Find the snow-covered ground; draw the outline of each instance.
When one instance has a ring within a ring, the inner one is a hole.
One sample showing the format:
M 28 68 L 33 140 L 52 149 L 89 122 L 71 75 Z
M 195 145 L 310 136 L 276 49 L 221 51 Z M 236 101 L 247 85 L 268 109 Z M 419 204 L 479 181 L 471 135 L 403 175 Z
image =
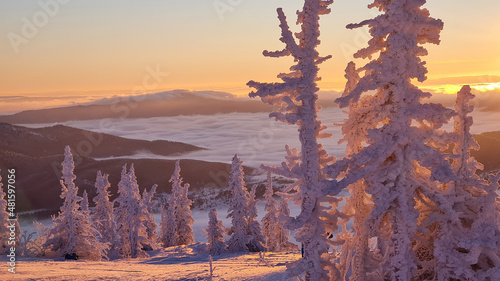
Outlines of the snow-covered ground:
M 16 274 L 7 271 L 8 267 L 4 255 L 0 259 L 0 280 L 48 280 L 52 281 L 67 280 L 159 280 L 184 280 L 209 280 L 209 270 L 208 253 L 204 252 L 205 243 L 198 243 L 190 246 L 173 247 L 152 252 L 150 258 L 144 258 L 95 262 L 82 260 L 74 261 L 59 259 L 20 258 L 16 263 Z M 213 257 L 213 280 L 221 281 L 236 280 L 261 280 L 265 281 L 300 280 L 288 278 L 285 273 L 287 263 L 300 258 L 300 252 L 296 251 L 283 253 L 266 253 L 264 259 L 260 258 L 258 253 L 236 254 L 229 253 Z

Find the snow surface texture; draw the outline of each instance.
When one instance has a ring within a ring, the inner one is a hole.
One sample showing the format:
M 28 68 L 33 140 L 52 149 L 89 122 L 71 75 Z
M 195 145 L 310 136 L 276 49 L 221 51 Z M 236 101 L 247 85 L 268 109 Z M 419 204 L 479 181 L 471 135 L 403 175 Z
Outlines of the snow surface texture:
M 151 258 L 124 259 L 100 262 L 88 261 L 64 261 L 63 259 L 53 260 L 30 258 L 21 258 L 17 261 L 18 273 L 7 275 L 7 264 L 3 255 L 0 258 L 0 280 L 29 280 L 52 281 L 72 280 L 76 281 L 99 280 L 117 280 L 126 281 L 133 280 L 200 281 L 208 281 L 209 273 L 208 253 L 203 252 L 206 246 L 203 242 L 188 246 L 172 247 L 151 252 Z M 286 277 L 285 270 L 285 264 L 300 258 L 300 252 L 271 253 L 266 253 L 265 258 L 262 260 L 257 253 L 243 254 L 234 254 L 228 253 L 213 257 L 214 275 L 214 280 L 221 281 L 286 281 L 299 280 Z

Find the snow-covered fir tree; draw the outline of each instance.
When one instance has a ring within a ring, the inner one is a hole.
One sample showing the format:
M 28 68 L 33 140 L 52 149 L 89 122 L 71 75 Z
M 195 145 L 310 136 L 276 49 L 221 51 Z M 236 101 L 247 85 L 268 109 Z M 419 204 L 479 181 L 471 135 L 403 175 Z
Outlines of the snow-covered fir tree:
M 280 228 L 280 222 L 277 217 L 278 213 L 276 200 L 273 197 L 274 193 L 272 183 L 272 173 L 268 171 L 267 177 L 266 190 L 264 196 L 266 203 L 265 207 L 266 215 L 262 218 L 261 222 L 262 228 L 262 233 L 265 238 L 265 246 L 267 249 L 267 251 L 279 251 L 279 240 L 278 240 Z
M 348 280 L 362 281 L 367 280 L 366 271 L 376 271 L 370 265 L 375 264 L 373 255 L 370 251 L 369 244 L 369 235 L 365 226 L 366 220 L 371 210 L 372 205 L 370 196 L 365 192 L 366 183 L 363 179 L 348 186 L 351 194 L 346 200 L 346 203 L 342 210 L 346 218 L 342 220 L 343 230 L 341 234 L 337 235 L 337 239 L 341 245 L 339 250 L 340 258 L 337 266 L 341 278 L 345 279 L 350 269 L 351 274 Z M 341 125 L 344 138 L 339 143 L 346 142 L 346 156 L 349 157 L 358 153 L 362 150 L 367 139 L 368 129 L 375 127 L 377 124 L 372 122 L 372 116 L 375 114 L 369 104 L 371 98 L 363 97 L 357 102 L 351 102 L 347 107 L 348 119 Z M 343 93 L 343 97 L 349 95 L 359 81 L 360 78 L 354 62 L 350 62 L 345 70 L 347 82 Z M 352 223 L 352 228 L 348 230 L 348 223 Z
M 282 36 L 280 40 L 286 45 L 283 50 L 271 52 L 265 50 L 264 55 L 270 57 L 292 56 L 297 64 L 290 68 L 291 73 L 277 75 L 284 82 L 278 83 L 259 83 L 251 80 L 247 85 L 256 89 L 249 97 L 260 97 L 263 102 L 280 107 L 269 115 L 279 121 L 298 126 L 299 138 L 301 145 L 300 153 L 293 154 L 289 153 L 287 159 L 291 160 L 281 166 L 268 169 L 276 174 L 297 180 L 296 185 L 295 202 L 301 206 L 301 213 L 295 218 L 290 219 L 286 227 L 292 230 L 297 230 L 295 238 L 304 245 L 304 257 L 299 261 L 288 266 L 288 276 L 296 276 L 306 272 L 306 280 L 317 280 L 328 278 L 328 267 L 331 263 L 327 256 L 328 246 L 325 233 L 326 233 L 323 217 L 327 216 L 325 208 L 321 203 L 329 200 L 321 192 L 325 185 L 325 178 L 321 168 L 333 161 L 318 142 L 318 138 L 328 137 L 331 135 L 322 132 L 325 128 L 317 118 L 317 93 L 319 89 L 316 82 L 321 79 L 318 75 L 319 65 L 332 56 L 320 57 L 316 49 L 319 44 L 319 17 L 330 13 L 329 6 L 334 0 L 305 0 L 303 10 L 297 12 L 301 31 L 296 34 L 297 42 L 289 27 L 282 9 L 278 9 L 278 15 Z M 329 195 L 335 195 L 341 190 L 337 190 Z
M 115 209 L 115 216 L 117 227 L 117 231 L 120 237 L 120 255 L 123 257 L 130 257 L 134 258 L 148 255 L 144 252 L 147 250 L 156 249 L 156 243 L 148 238 L 147 229 L 144 223 L 150 217 L 146 207 L 141 199 L 135 171 L 133 163 L 128 173 L 126 164 L 122 168 L 121 179 L 118 185 L 118 190 L 119 196 L 114 200 L 118 205 Z
M 78 197 L 78 188 L 75 184 L 74 165 L 73 157 L 69 146 L 65 146 L 64 160 L 62 163 L 62 179 L 60 183 L 62 188 L 61 197 L 64 201 L 57 216 L 52 216 L 53 226 L 50 230 L 48 238 L 45 243 L 45 247 L 62 257 L 68 254 L 76 253 L 80 257 L 95 260 L 99 260 L 106 255 L 108 244 L 102 242 L 97 239 L 99 233 L 90 223 L 88 214 L 82 212 L 80 204 L 82 197 Z
M 85 190 L 84 189 L 82 196 L 82 200 L 80 206 L 81 204 L 81 209 L 84 214 L 88 216 L 90 215 L 89 204 L 87 191 Z
M 8 243 L 10 235 L 10 231 L 8 227 L 9 223 L 9 214 L 7 210 L 8 204 L 6 198 L 7 198 L 6 194 L 3 190 L 2 187 L 3 185 L 1 181 L 2 181 L 2 177 L 0 175 L 0 254 L 2 254 L 7 253 L 10 249 L 11 246 Z
M 290 216 L 290 210 L 288 202 L 289 199 L 282 195 L 280 200 L 278 204 L 277 217 L 279 221 L 275 227 L 276 235 L 277 235 L 278 251 L 285 251 L 298 249 L 296 245 L 290 242 L 290 238 L 291 234 L 289 230 L 284 227 L 284 224 Z
M 175 226 L 173 218 L 173 216 L 169 211 L 169 210 L 168 206 L 162 206 L 161 211 L 160 231 L 161 231 L 159 239 L 160 244 L 164 247 L 168 247 L 171 246 L 172 237 L 173 237 Z
M 227 242 L 227 250 L 230 252 L 244 252 L 248 251 L 247 245 L 251 238 L 248 234 L 248 224 L 247 220 L 248 216 L 248 201 L 249 195 L 245 187 L 244 174 L 242 163 L 236 154 L 232 160 L 230 176 L 228 189 L 231 191 L 231 200 L 230 200 L 227 218 L 231 218 L 231 226 L 228 230 L 228 234 L 230 236 Z
M 248 205 L 248 219 L 247 217 L 248 225 L 248 233 L 250 240 L 247 245 L 250 252 L 259 252 L 267 250 L 264 246 L 265 244 L 265 238 L 262 233 L 261 227 L 259 221 L 257 220 L 258 212 L 257 205 L 259 201 L 256 198 L 256 191 L 257 185 L 253 185 L 249 193 L 247 207 Z
M 174 173 L 175 178 L 171 178 L 174 185 L 179 185 L 179 192 L 175 202 L 176 208 L 175 217 L 176 215 L 176 222 L 177 240 L 175 241 L 175 245 L 189 245 L 195 242 L 194 233 L 192 227 L 194 220 L 191 213 L 191 209 L 192 201 L 188 197 L 188 193 L 190 185 L 187 183 L 182 184 L 182 179 L 180 176 L 180 170 L 179 159 L 176 163 L 176 173 Z
M 437 230 L 434 251 L 436 259 L 436 265 L 433 269 L 434 276 L 438 281 L 453 280 L 481 280 L 490 281 L 497 280 L 500 276 L 500 243 L 499 214 L 496 208 L 498 180 L 498 176 L 490 176 L 492 183 L 480 178 L 476 173 L 478 169 L 482 170 L 483 166 L 470 155 L 470 150 L 479 150 L 479 146 L 469 131 L 474 121 L 469 115 L 475 108 L 468 102 L 474 98 L 469 86 L 464 86 L 458 93 L 455 108 L 457 114 L 454 118 L 454 131 L 459 137 L 453 149 L 453 154 L 457 157 L 452 160 L 454 169 L 459 179 L 447 186 L 449 192 L 448 197 L 454 209 L 459 215 L 459 221 L 451 220 L 444 218 Z
M 154 208 L 158 202 L 156 201 L 158 200 L 153 199 L 156 192 L 157 186 L 156 184 L 151 187 L 151 188 L 149 192 L 145 189 L 143 190 L 142 199 L 143 203 L 146 208 L 147 214 L 148 212 L 147 220 L 143 222 L 146 226 L 147 236 L 149 240 L 157 242 L 158 238 L 157 229 L 157 225 L 154 216 Z
M 192 225 L 194 222 L 190 207 L 193 201 L 188 198 L 189 183 L 183 183 L 183 179 L 180 175 L 181 169 L 179 160 L 177 160 L 175 166 L 174 172 L 169 180 L 172 184 L 172 191 L 167 201 L 168 205 L 168 208 L 162 210 L 162 219 L 161 226 L 162 232 L 161 241 L 164 247 L 182 245 L 188 245 L 194 243 L 194 233 L 192 229 Z
M 95 204 L 94 212 L 92 215 L 92 223 L 94 227 L 100 234 L 100 239 L 101 241 L 109 244 L 108 258 L 114 258 L 118 257 L 118 246 L 119 241 L 116 226 L 113 203 L 109 200 L 110 194 L 109 190 L 110 184 L 108 178 L 108 174 L 103 174 L 100 170 L 97 173 L 95 185 L 96 191 L 96 196 L 92 199 Z
M 226 231 L 222 221 L 218 219 L 217 210 L 214 208 L 209 211 L 209 218 L 208 227 L 204 231 L 207 237 L 208 243 L 207 250 L 213 255 L 217 255 L 221 254 L 225 252 L 225 248 L 224 235 Z
M 430 97 L 430 93 L 423 92 L 411 83 L 413 79 L 423 82 L 426 78 L 427 71 L 420 57 L 428 53 L 421 45 L 427 43 L 439 44 L 439 34 L 443 26 L 442 21 L 431 18 L 428 10 L 422 8 L 426 1 L 395 0 L 391 1 L 376 0 L 368 7 L 377 9 L 382 13 L 372 19 L 366 20 L 358 24 L 349 24 L 348 28 L 368 27 L 372 38 L 369 42 L 369 46 L 357 52 L 354 58 L 372 58 L 363 68 L 364 74 L 353 89 L 346 95 L 336 100 L 343 108 L 354 102 L 361 102 L 369 105 L 370 115 L 362 118 L 359 122 L 367 122 L 367 145 L 360 152 L 346 157 L 324 170 L 332 178 L 337 178 L 342 171 L 348 171 L 333 191 L 364 179 L 366 192 L 371 195 L 374 205 L 367 217 L 365 226 L 370 236 L 376 238 L 382 259 L 375 272 L 370 272 L 369 278 L 375 278 L 391 280 L 411 280 L 416 273 L 418 264 L 412 245 L 417 233 L 419 212 L 416 208 L 417 201 L 428 199 L 435 203 L 447 216 L 454 217 L 454 212 L 447 203 L 438 187 L 442 183 L 453 181 L 457 178 L 437 145 L 442 142 L 444 134 L 438 130 L 453 116 L 453 110 L 444 108 L 441 104 L 422 103 L 422 99 Z M 368 93 L 365 100 L 360 101 L 361 96 L 368 91 L 376 91 Z

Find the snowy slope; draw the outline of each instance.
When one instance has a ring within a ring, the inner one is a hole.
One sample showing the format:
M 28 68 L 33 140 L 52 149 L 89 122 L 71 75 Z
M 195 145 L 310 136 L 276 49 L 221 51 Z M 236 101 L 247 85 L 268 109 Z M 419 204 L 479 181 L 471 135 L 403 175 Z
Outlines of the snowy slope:
M 7 272 L 7 266 L 4 255 L 0 259 L 0 280 L 48 280 L 52 281 L 65 280 L 170 280 L 201 280 L 209 280 L 209 271 L 208 254 L 203 250 L 206 244 L 198 243 L 188 247 L 172 247 L 153 252 L 150 258 L 106 261 L 99 262 L 78 260 L 79 261 L 67 261 L 60 259 L 44 259 L 22 258 L 18 261 L 15 274 Z M 276 253 L 266 253 L 264 260 L 260 259 L 258 253 L 240 254 L 225 254 L 213 257 L 214 275 L 214 280 L 261 280 L 265 281 L 296 280 L 287 278 L 284 273 L 286 269 L 286 263 L 296 260 L 300 258 L 300 252 Z

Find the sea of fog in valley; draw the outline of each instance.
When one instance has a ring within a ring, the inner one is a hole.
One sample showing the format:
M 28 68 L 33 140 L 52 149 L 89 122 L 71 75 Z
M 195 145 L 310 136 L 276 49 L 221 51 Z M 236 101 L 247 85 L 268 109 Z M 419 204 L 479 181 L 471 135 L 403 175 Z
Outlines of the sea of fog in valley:
M 259 167 L 262 163 L 268 165 L 279 165 L 286 155 L 285 148 L 286 143 L 295 148 L 299 146 L 297 127 L 278 122 L 268 117 L 268 113 L 228 113 L 230 114 L 198 115 L 129 119 L 112 119 L 77 121 L 72 121 L 61 123 L 69 126 L 133 139 L 150 140 L 165 140 L 183 142 L 208 149 L 183 155 L 170 157 L 164 157 L 145 152 L 123 158 L 135 158 L 192 159 L 216 162 L 230 163 L 234 154 L 238 154 L 246 166 Z M 323 124 L 328 126 L 327 132 L 332 133 L 332 137 L 320 140 L 330 155 L 340 157 L 344 155 L 345 146 L 337 144 L 341 136 L 340 127 L 334 125 L 342 122 L 347 116 L 340 108 L 329 107 L 320 111 L 319 117 Z M 500 112 L 485 112 L 476 110 L 472 115 L 475 120 L 471 130 L 473 134 L 500 130 Z M 53 124 L 26 125 L 33 127 L 45 127 Z M 453 121 L 445 126 L 446 131 L 452 129 Z

